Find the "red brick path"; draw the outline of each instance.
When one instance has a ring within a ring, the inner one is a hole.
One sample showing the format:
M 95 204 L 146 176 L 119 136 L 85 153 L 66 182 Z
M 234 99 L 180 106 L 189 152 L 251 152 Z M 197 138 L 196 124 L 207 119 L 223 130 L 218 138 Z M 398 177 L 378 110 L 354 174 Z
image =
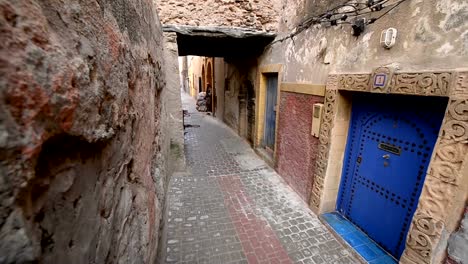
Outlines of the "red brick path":
M 244 191 L 244 187 L 239 176 L 226 176 L 217 178 L 224 195 L 224 201 L 234 225 L 244 251 L 249 263 L 293 263 L 286 251 L 281 244 L 277 236 L 267 222 L 267 221 L 256 215 L 253 211 L 255 204 L 252 200 Z

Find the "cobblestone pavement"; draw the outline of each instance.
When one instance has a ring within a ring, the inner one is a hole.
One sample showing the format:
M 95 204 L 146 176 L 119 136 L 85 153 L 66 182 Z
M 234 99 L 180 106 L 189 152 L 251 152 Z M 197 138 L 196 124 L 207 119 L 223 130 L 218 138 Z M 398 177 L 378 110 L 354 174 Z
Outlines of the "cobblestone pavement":
M 361 263 L 352 256 L 349 249 L 340 244 L 328 230 L 284 181 L 253 152 L 249 145 L 223 124 L 212 117 L 202 113 L 191 113 L 185 123 L 193 126 L 186 129 L 186 156 L 189 173 L 174 175 L 171 180 L 168 192 L 165 227 L 163 231 L 162 247 L 160 263 Z M 195 102 L 183 94 L 184 104 Z

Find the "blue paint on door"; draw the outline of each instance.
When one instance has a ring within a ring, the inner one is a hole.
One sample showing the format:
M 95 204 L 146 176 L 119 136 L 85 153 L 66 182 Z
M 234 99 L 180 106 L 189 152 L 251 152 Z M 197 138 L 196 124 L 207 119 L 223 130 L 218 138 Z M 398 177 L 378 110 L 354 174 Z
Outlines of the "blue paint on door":
M 273 151 L 274 149 L 275 140 L 276 120 L 276 110 L 277 96 L 278 78 L 278 74 L 266 74 L 267 82 L 266 97 L 265 120 L 264 144 L 264 146 L 268 148 Z
M 353 99 L 352 115 L 339 195 L 337 203 L 337 211 L 343 215 L 360 228 L 395 258 L 399 259 L 404 249 L 407 234 L 423 185 L 427 169 L 442 121 L 447 103 L 447 98 L 424 98 L 409 96 L 402 96 L 362 94 L 354 94 Z

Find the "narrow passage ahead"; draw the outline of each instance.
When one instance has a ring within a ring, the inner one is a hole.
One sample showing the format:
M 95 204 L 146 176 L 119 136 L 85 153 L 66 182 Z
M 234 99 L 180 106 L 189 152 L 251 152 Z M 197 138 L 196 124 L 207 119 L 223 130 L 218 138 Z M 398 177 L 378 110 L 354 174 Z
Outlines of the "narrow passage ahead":
M 220 121 L 204 113 L 197 113 L 194 109 L 195 101 L 187 95 L 182 94 L 184 109 L 188 109 L 190 114 L 184 123 L 192 125 L 185 130 L 186 157 L 189 173 L 176 175 L 170 181 L 166 218 L 160 263 L 332 263 L 361 263 L 351 255 L 350 250 L 341 244 L 337 240 L 308 207 L 281 178 L 278 174 L 257 156 L 246 142 Z

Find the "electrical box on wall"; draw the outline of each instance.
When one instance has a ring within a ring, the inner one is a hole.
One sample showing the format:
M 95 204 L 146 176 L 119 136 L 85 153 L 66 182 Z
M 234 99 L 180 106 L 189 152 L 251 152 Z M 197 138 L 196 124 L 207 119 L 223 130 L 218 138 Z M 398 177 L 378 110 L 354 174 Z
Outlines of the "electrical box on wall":
M 313 110 L 312 127 L 311 132 L 312 136 L 316 137 L 318 138 L 319 136 L 321 123 L 322 117 L 323 108 L 323 104 L 318 103 L 313 105 Z

